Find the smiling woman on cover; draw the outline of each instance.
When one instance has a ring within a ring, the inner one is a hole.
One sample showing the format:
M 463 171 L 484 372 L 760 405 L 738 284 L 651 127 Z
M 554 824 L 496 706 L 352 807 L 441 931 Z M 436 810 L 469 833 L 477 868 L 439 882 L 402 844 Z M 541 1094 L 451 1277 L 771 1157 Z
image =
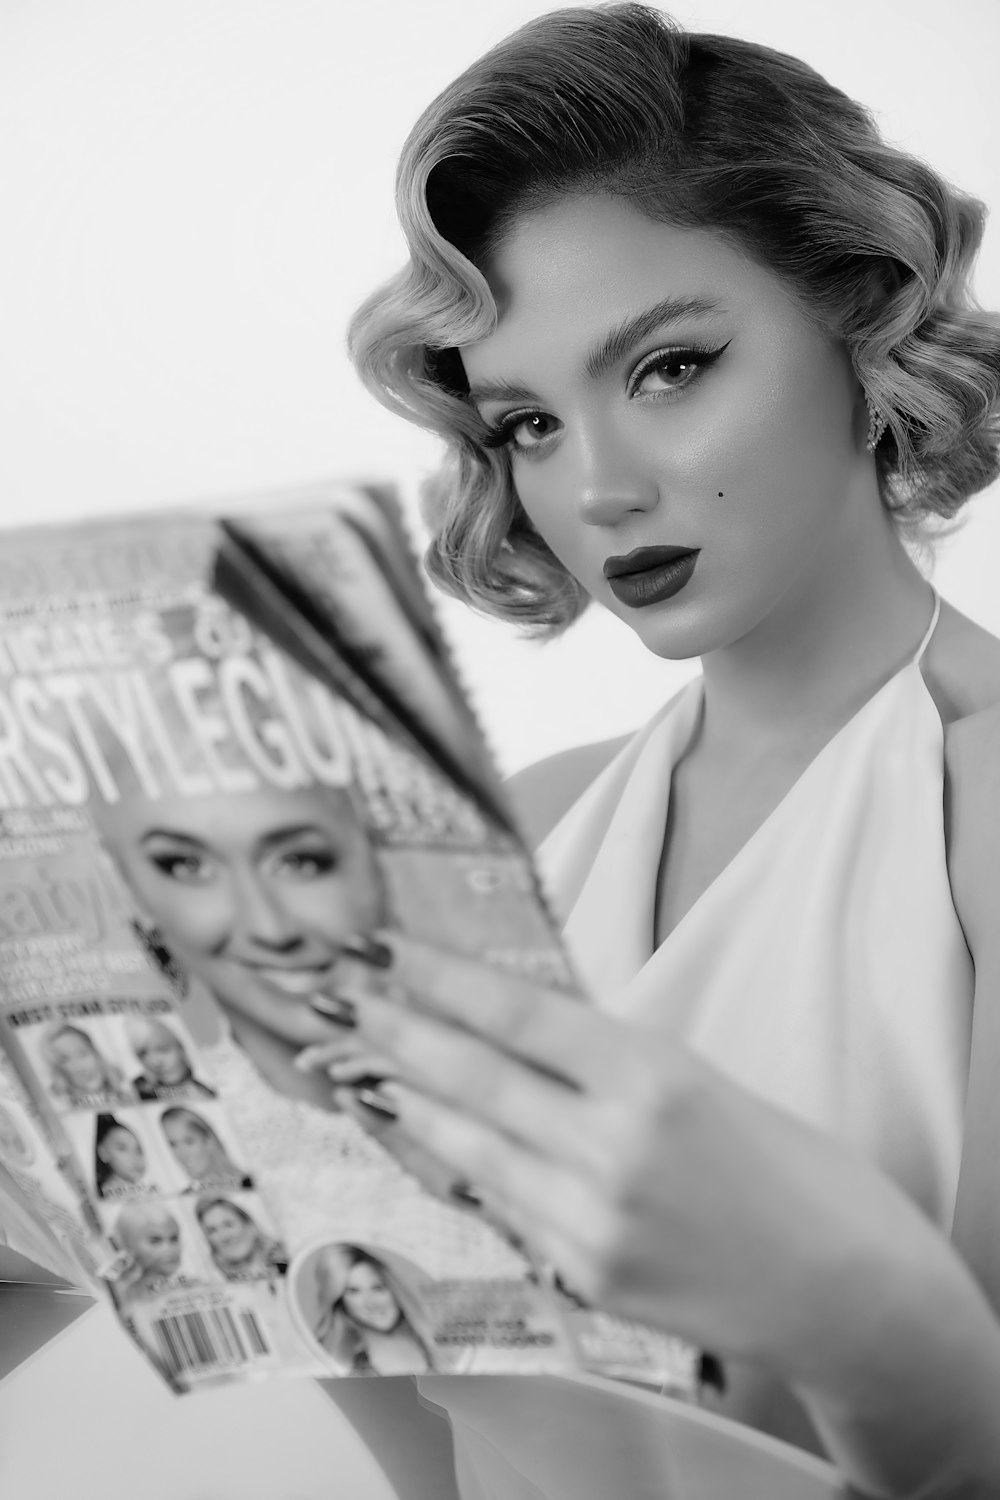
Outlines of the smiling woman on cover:
M 382 917 L 381 886 L 370 843 L 346 791 L 311 786 L 285 791 L 269 789 L 209 798 L 130 798 L 100 810 L 101 831 L 141 909 L 147 942 L 161 964 L 182 981 L 200 978 L 221 1006 L 233 1036 L 268 1083 L 281 1092 L 331 1108 L 329 1089 L 291 1065 L 302 1046 L 329 1038 L 333 968 L 346 938 L 370 930 Z
M 997 1077 L 1000 1066 L 1000 643 L 938 597 L 906 549 L 998 477 L 1000 318 L 977 309 L 969 284 L 984 208 L 879 136 L 870 115 L 801 61 L 746 41 L 685 32 L 641 5 L 564 10 L 532 22 L 474 65 L 427 109 L 402 150 L 397 200 L 411 261 L 359 314 L 351 336 L 358 367 L 379 399 L 448 440 L 449 464 L 436 493 L 429 564 L 440 583 L 477 607 L 540 629 L 559 631 L 596 599 L 666 660 L 701 658 L 703 672 L 630 740 L 556 759 L 521 784 L 572 950 L 597 1003 L 591 1008 L 389 935 L 370 957 L 415 1003 L 369 1002 L 361 1018 L 371 1044 L 393 1056 L 401 1077 L 382 1102 L 402 1133 L 445 1161 L 577 1289 L 605 1308 L 682 1334 L 724 1360 L 728 1413 L 829 1453 L 863 1494 L 965 1497 L 1000 1492 L 1000 1328 L 985 1292 L 1000 1306 Z M 635 1411 L 594 1428 L 575 1420 L 572 1387 L 496 1381 L 437 1385 L 474 1491 L 564 1500 L 650 1492 Z
M 395 1375 L 428 1372 L 432 1367 L 429 1342 L 416 1331 L 412 1300 L 385 1264 L 367 1251 L 347 1243 L 324 1246 L 315 1259 L 316 1292 L 322 1312 L 313 1336 L 333 1360 L 339 1373 L 354 1375 Z

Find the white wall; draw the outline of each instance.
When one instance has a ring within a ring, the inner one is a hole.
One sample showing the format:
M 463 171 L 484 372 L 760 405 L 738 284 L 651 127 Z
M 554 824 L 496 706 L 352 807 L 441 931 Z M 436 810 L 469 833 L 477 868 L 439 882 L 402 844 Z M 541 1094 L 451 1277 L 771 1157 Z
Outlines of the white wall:
M 380 410 L 357 385 L 343 352 L 343 331 L 353 306 L 402 258 L 391 202 L 395 154 L 418 111 L 455 73 L 514 26 L 552 6 L 525 0 L 17 0 L 0 0 L 0 515 L 5 524 L 206 499 L 342 474 L 396 478 L 409 498 L 435 459 L 436 443 Z M 800 0 L 679 0 L 672 13 L 689 26 L 752 37 L 802 56 L 876 110 L 888 135 L 1000 209 L 996 59 L 1000 52 L 1000 3 L 990 0 L 845 0 L 823 6 Z M 615 620 L 594 615 L 559 642 L 541 648 L 453 606 L 446 612 L 504 766 L 510 769 L 554 748 L 636 725 L 691 669 L 649 659 Z M 936 581 L 961 608 L 1000 632 L 1000 593 L 992 582 L 1000 551 L 999 495 L 977 500 L 969 525 L 944 553 Z M 1000 227 L 991 225 L 977 283 L 982 302 L 1000 306 Z

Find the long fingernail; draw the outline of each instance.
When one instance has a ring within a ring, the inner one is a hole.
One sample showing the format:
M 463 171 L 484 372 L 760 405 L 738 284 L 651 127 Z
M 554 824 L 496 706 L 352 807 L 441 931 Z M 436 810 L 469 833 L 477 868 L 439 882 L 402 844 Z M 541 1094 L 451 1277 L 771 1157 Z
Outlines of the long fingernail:
M 398 1119 L 398 1111 L 381 1086 L 377 1084 L 355 1090 L 355 1096 L 359 1103 L 386 1119 L 393 1120 Z
M 458 1180 L 449 1188 L 450 1196 L 457 1201 L 472 1207 L 479 1208 L 483 1207 L 483 1200 L 480 1194 L 467 1182 L 463 1180 Z
M 346 998 L 318 993 L 311 996 L 309 1000 L 310 1007 L 318 1014 L 335 1022 L 346 1029 L 354 1029 L 357 1024 L 357 1014 L 355 1004 Z
M 699 1387 L 710 1387 L 715 1389 L 719 1395 L 725 1395 L 727 1388 L 727 1381 L 725 1368 L 721 1360 L 711 1352 L 705 1351 L 700 1354 L 698 1362 L 697 1378 Z
M 393 952 L 385 943 L 366 935 L 359 935 L 350 938 L 342 943 L 342 952 L 348 956 L 358 960 L 374 968 L 387 969 L 393 964 Z

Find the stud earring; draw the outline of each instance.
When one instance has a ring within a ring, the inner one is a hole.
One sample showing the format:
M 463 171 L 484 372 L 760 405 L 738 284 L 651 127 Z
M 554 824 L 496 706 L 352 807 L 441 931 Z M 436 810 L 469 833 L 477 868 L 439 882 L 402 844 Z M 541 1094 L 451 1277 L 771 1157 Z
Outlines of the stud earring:
M 879 414 L 878 410 L 871 396 L 865 391 L 865 398 L 870 417 L 867 444 L 867 451 L 874 453 L 883 435 L 887 425 L 887 419 Z

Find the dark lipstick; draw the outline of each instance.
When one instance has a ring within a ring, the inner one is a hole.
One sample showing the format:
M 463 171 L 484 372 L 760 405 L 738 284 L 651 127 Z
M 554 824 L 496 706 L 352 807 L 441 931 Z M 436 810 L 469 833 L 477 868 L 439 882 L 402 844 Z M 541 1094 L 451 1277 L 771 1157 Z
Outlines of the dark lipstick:
M 677 594 L 691 579 L 700 550 L 674 546 L 641 547 L 623 556 L 610 557 L 604 564 L 604 574 L 615 597 L 628 606 L 637 608 L 661 602 Z

